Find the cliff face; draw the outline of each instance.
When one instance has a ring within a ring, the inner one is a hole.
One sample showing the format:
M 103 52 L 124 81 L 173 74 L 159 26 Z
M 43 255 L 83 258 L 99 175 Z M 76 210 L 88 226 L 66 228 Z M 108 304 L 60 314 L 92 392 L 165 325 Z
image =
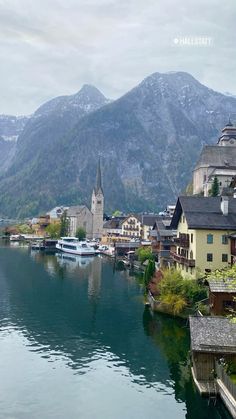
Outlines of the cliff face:
M 83 95 L 54 99 L 41 107 L 33 116 L 18 139 L 17 151 L 10 167 L 0 181 L 0 191 L 2 198 L 0 208 L 1 214 L 24 215 L 37 213 L 58 204 L 89 203 L 96 172 L 98 156 L 101 157 L 106 210 L 123 209 L 129 211 L 162 209 L 167 203 L 174 203 L 178 194 L 185 188 L 191 177 L 191 172 L 203 145 L 215 143 L 221 129 L 227 121 L 229 114 L 236 111 L 236 99 L 216 92 L 202 85 L 187 73 L 178 72 L 164 74 L 156 73 L 145 79 L 141 84 L 119 99 L 111 103 L 96 89 L 86 85 Z

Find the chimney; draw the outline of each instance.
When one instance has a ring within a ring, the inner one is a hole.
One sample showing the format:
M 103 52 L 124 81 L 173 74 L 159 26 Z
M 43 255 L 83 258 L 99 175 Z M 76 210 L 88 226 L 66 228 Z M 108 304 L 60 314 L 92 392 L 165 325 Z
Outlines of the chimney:
M 222 196 L 221 199 L 221 210 L 223 215 L 226 216 L 228 215 L 229 201 L 229 197 L 227 196 Z

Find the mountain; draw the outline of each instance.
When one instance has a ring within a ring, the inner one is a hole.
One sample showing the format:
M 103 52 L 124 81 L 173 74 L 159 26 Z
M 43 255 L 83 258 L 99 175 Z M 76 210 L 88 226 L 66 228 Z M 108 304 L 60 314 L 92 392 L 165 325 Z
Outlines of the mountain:
M 19 117 L 11 115 L 0 115 L 0 174 L 7 170 L 11 163 L 15 153 L 16 149 L 16 143 L 19 136 L 23 131 L 30 117 L 26 116 L 19 116 Z
M 116 101 L 110 103 L 94 88 L 86 85 L 77 95 L 54 99 L 37 110 L 18 139 L 17 152 L 11 166 L 0 181 L 0 191 L 1 197 L 0 210 L 1 214 L 22 215 L 34 214 L 47 209 L 57 204 L 72 204 L 84 202 L 89 204 L 92 188 L 94 184 L 98 156 L 101 157 L 106 210 L 122 209 L 127 211 L 156 210 L 163 208 L 168 203 L 174 203 L 178 194 L 185 188 L 191 177 L 191 173 L 203 145 L 216 143 L 220 131 L 227 123 L 229 114 L 236 112 L 236 99 L 214 91 L 201 84 L 188 73 L 180 72 L 156 73 L 148 77 L 136 87 Z M 90 96 L 102 98 L 94 106 L 88 102 Z
M 24 216 L 37 212 L 42 209 L 49 208 L 50 202 L 55 203 L 56 199 L 50 191 L 50 183 L 53 178 L 54 174 L 51 169 L 57 160 L 58 146 L 60 138 L 70 131 L 79 120 L 90 113 L 111 102 L 96 88 L 89 85 L 84 85 L 79 92 L 73 95 L 54 98 L 41 106 L 36 111 L 30 118 L 18 137 L 11 160 L 5 171 L 1 173 L 0 188 L 3 194 L 3 201 L 0 205 L 0 212 L 4 214 Z M 61 156 L 66 159 L 67 156 Z M 46 194 L 44 190 L 46 187 Z

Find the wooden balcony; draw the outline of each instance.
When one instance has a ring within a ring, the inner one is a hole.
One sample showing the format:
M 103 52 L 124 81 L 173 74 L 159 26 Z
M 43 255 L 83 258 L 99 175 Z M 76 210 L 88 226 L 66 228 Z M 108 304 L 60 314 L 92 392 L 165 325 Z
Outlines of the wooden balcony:
M 187 258 L 172 251 L 171 250 L 170 255 L 174 261 L 180 263 L 178 264 L 183 264 L 184 266 L 191 267 L 195 267 L 195 260 L 193 259 L 187 259 Z
M 187 237 L 178 237 L 180 238 L 175 238 L 174 240 L 174 244 L 177 246 L 184 248 L 189 248 L 189 238 Z

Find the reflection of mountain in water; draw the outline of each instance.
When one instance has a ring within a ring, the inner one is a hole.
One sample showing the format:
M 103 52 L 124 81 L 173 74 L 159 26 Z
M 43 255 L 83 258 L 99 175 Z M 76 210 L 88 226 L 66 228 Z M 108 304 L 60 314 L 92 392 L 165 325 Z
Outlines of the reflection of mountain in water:
M 144 310 L 139 298 L 142 294 L 142 290 L 136 282 L 125 273 L 114 272 L 111 262 L 97 257 L 84 267 L 76 265 L 74 270 L 66 264 L 61 266 L 56 257 L 38 254 L 34 260 L 28 254 L 16 249 L 1 248 L 0 253 L 0 331 L 12 329 L 25 336 L 24 345 L 29 347 L 29 351 L 38 353 L 50 362 L 55 362 L 62 359 L 76 374 L 84 374 L 92 370 L 98 361 L 125 377 L 129 377 L 130 385 L 137 384 L 157 390 L 162 396 L 174 394 L 178 402 L 184 401 L 187 406 L 186 418 L 215 418 L 216 409 L 207 408 L 207 404 L 193 389 L 187 363 L 189 342 L 187 329 L 183 323 L 164 316 L 152 316 L 149 311 Z
M 128 281 L 118 272 L 113 273 L 112 264 L 96 257 L 85 269 L 77 266 L 75 270 L 68 272 L 67 267 L 62 267 L 58 264 L 58 260 L 54 256 L 55 270 L 56 274 L 50 276 L 45 268 L 44 262 L 48 267 L 48 259 L 52 264 L 53 256 L 39 256 L 35 261 L 26 254 L 22 254 L 16 250 L 0 249 L 0 270 L 7 275 L 8 290 L 10 306 L 9 321 L 24 333 L 32 346 L 32 350 L 45 351 L 49 354 L 60 354 L 67 357 L 72 368 L 83 370 L 86 361 L 103 353 L 115 358 L 117 365 L 123 365 L 139 379 L 140 373 L 144 382 L 155 383 L 159 382 L 168 383 L 169 373 L 167 365 L 159 351 L 145 338 L 141 323 L 143 305 L 136 299 L 138 292 L 142 293 L 134 280 Z

